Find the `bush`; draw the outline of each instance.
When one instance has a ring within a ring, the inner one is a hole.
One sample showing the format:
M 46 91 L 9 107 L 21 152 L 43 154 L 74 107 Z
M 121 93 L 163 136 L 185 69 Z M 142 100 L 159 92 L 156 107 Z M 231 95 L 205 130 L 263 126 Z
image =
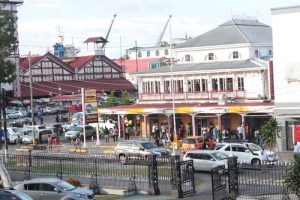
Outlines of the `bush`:
M 300 200 L 300 157 L 296 157 L 294 162 L 293 164 L 289 170 L 287 175 L 285 179 L 285 183 L 288 190 L 288 191 L 297 195 Z
M 79 180 L 72 177 L 71 177 L 67 179 L 67 182 L 77 187 L 81 187 L 82 185 Z

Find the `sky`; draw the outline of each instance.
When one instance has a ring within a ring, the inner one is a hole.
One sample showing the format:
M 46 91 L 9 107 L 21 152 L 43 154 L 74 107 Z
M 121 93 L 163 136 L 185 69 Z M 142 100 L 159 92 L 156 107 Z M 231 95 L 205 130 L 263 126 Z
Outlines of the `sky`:
M 135 41 L 137 41 L 137 46 L 142 47 L 154 46 L 160 35 L 171 13 L 172 17 L 171 22 L 164 35 L 163 41 L 179 41 L 187 35 L 189 37 L 194 37 L 206 32 L 233 18 L 244 18 L 257 19 L 261 22 L 266 24 L 272 26 L 271 8 L 286 7 L 291 6 L 300 5 L 299 0 L 83 0 L 24 0 L 24 3 L 18 7 L 18 24 L 20 47 L 20 55 L 26 55 L 29 51 L 34 55 L 38 54 L 42 55 L 49 51 L 53 52 L 53 45 L 61 41 L 57 35 L 64 35 L 64 45 L 73 44 L 76 48 L 81 49 L 79 55 L 94 55 L 93 46 L 83 43 L 87 38 L 100 36 L 105 37 L 115 13 L 117 16 L 111 30 L 106 47 L 106 55 L 111 58 L 118 58 L 124 55 L 127 49 L 135 46 Z

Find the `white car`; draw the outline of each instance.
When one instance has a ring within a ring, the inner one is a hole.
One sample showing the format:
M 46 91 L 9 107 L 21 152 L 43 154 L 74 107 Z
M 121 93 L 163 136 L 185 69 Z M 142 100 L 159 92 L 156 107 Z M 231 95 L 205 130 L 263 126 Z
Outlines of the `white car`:
M 210 171 L 214 168 L 221 165 L 225 165 L 225 168 L 227 171 L 228 167 L 228 159 L 227 161 L 228 156 L 225 154 L 221 152 L 213 150 L 197 150 L 193 151 L 190 151 L 185 154 L 183 158 L 183 160 L 193 160 L 194 168 L 195 170 L 206 171 Z
M 8 115 L 6 116 L 10 119 L 16 119 L 24 117 L 28 116 L 27 115 L 27 111 L 25 109 L 21 109 L 16 111 L 6 114 Z
M 278 158 L 275 153 L 269 150 L 264 150 L 259 146 L 253 143 L 219 143 L 215 145 L 215 150 L 222 152 L 228 155 L 232 155 L 237 157 L 237 161 L 240 163 L 247 163 L 256 165 L 260 165 L 262 161 L 264 161 L 273 162 L 278 160 Z

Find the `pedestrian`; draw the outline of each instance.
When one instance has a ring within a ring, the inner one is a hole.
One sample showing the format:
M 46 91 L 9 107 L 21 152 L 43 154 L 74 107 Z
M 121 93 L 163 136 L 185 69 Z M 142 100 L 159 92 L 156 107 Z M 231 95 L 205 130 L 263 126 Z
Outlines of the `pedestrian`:
M 20 147 L 21 139 L 19 134 L 16 141 L 17 145 L 18 150 Z
M 58 124 L 59 121 L 59 116 L 60 115 L 56 114 L 56 118 L 55 119 Z
M 80 149 L 81 143 L 80 137 L 81 136 L 77 135 L 74 145 L 75 146 L 75 150 L 77 150 L 78 146 Z
M 48 150 L 52 150 L 52 138 L 50 134 L 48 136 Z
M 241 124 L 237 129 L 238 137 L 238 138 L 241 142 L 243 139 L 243 128 Z
M 126 139 L 129 140 L 129 133 L 130 129 L 127 125 L 125 128 L 125 141 Z
M 167 139 L 166 138 L 167 127 L 165 123 L 163 122 L 161 126 L 161 134 L 163 139 Z
M 79 136 L 80 142 L 84 142 L 84 136 L 82 132 L 80 132 Z
M 58 143 L 58 136 L 55 136 L 54 139 L 53 143 L 55 148 L 57 149 L 59 141 Z
M 109 142 L 109 131 L 107 127 L 105 126 L 104 130 L 105 140 L 107 142 Z
M 187 127 L 188 132 L 188 136 L 192 136 L 192 128 L 191 123 L 188 123 L 188 129 Z
M 118 132 L 116 127 L 114 126 L 112 130 L 112 135 L 114 142 L 118 141 Z
M 221 130 L 218 130 L 217 138 L 218 136 L 217 140 L 218 138 L 218 142 L 222 142 L 222 136 L 223 138 Z

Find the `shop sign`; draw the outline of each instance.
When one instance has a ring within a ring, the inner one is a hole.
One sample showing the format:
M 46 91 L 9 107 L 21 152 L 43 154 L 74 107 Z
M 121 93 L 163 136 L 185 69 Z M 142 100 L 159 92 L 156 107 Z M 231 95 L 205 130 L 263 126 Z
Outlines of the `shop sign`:
M 86 114 L 85 117 L 85 121 L 87 124 L 92 123 L 98 123 L 98 114 L 96 113 L 92 114 Z
M 294 141 L 296 142 L 300 142 L 300 125 L 295 125 L 294 128 Z
M 86 89 L 88 90 L 84 90 L 84 99 L 85 103 L 88 103 L 97 102 L 97 98 L 96 100 L 97 94 L 96 89 Z
M 178 108 L 174 109 L 176 110 L 176 113 L 183 113 L 188 114 L 193 112 L 193 108 L 184 107 L 182 108 Z
M 228 113 L 241 113 L 249 111 L 250 110 L 246 107 L 230 107 L 227 109 Z

